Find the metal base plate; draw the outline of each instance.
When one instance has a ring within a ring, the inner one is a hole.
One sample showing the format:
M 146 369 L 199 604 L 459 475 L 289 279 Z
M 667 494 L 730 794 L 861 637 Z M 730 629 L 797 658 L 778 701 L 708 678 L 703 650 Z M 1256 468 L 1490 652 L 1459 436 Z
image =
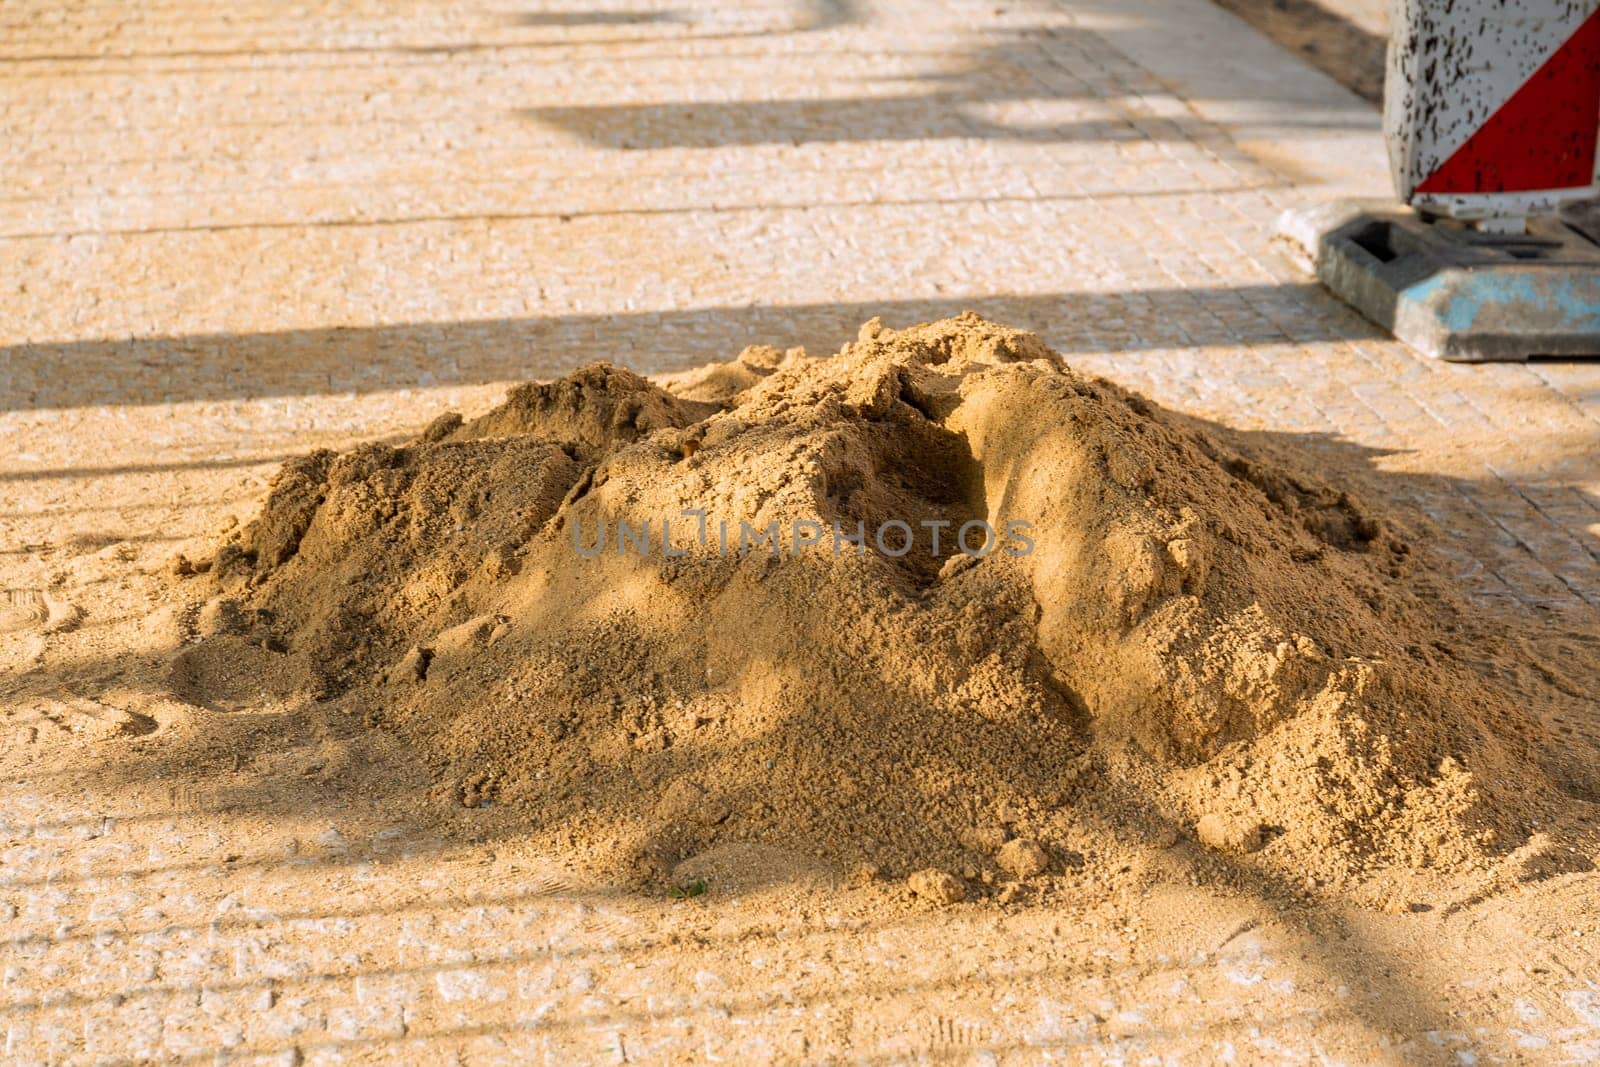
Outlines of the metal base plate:
M 1320 281 L 1342 299 L 1422 353 L 1452 361 L 1524 361 L 1532 357 L 1600 356 L 1600 244 L 1586 234 L 1579 218 L 1531 220 L 1526 235 L 1486 235 L 1453 220 L 1429 220 L 1400 205 L 1382 201 L 1338 201 L 1284 214 L 1279 223 L 1279 234 L 1304 249 Z

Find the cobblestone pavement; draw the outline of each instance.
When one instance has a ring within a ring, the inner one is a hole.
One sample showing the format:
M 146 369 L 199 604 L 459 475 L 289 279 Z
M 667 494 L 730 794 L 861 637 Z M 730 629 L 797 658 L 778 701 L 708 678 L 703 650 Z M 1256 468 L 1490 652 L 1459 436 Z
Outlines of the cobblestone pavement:
M 146 575 L 180 543 L 251 511 L 274 461 L 291 452 L 416 429 L 443 408 L 483 409 L 514 381 L 603 357 L 655 372 L 723 357 L 754 341 L 832 350 L 872 315 L 896 326 L 970 308 L 1037 331 L 1069 359 L 1196 415 L 1311 444 L 1370 492 L 1427 516 L 1482 610 L 1587 619 L 1600 595 L 1600 364 L 1457 366 L 1422 360 L 1331 300 L 1271 243 L 1272 221 L 1283 208 L 1349 192 L 1387 192 L 1375 112 L 1200 0 L 754 1 L 743 3 L 231 3 L 8 0 L 0 25 L 0 586 L 42 589 L 68 560 L 103 559 L 106 576 L 83 603 L 88 628 L 148 611 Z M 1490 1003 L 1504 1025 L 1490 1036 L 1400 990 L 1448 981 L 1424 959 L 1397 960 L 1391 979 L 1355 983 L 1341 968 L 1383 944 L 1310 945 L 1260 910 L 1198 892 L 1188 927 L 1139 934 L 1125 911 L 1064 931 L 1046 915 L 871 920 L 794 890 L 759 924 L 568 883 L 493 833 L 478 842 L 423 835 L 376 797 L 186 789 L 175 766 L 108 790 L 16 767 L 0 787 L 0 1023 L 8 1060 L 437 1060 L 872 1059 L 1140 1056 L 1235 1049 L 1242 1058 L 1468 1057 L 1480 1041 L 1551 1057 L 1600 1056 L 1600 996 L 1575 955 L 1553 950 L 1477 978 L 1479 997 L 1531 967 L 1553 975 L 1547 995 Z M 70 700 L 55 710 L 7 708 L 6 738 L 45 742 L 54 724 L 95 714 Z M 277 753 L 314 785 L 319 737 L 295 735 Z M 851 953 L 809 957 L 807 937 L 859 924 Z M 1600 740 L 1593 718 L 1562 727 Z

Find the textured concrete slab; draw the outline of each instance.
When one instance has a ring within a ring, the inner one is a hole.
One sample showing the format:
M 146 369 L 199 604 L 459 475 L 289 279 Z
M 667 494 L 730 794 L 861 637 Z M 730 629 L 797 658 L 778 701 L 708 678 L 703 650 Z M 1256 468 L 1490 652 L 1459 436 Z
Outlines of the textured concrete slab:
M 1364 315 L 1425 355 L 1461 362 L 1522 361 L 1535 357 L 1600 356 L 1600 246 L 1581 229 L 1556 218 L 1532 220 L 1523 235 L 1482 233 L 1450 220 L 1427 221 L 1408 209 L 1375 201 L 1339 201 L 1285 214 L 1280 231 L 1312 260 L 1318 279 Z

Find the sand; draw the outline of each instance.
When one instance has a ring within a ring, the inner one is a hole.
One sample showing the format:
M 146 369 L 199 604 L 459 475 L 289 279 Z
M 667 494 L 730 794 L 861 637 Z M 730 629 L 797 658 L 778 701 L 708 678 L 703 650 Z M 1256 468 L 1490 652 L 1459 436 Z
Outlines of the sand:
M 1481 871 L 1530 840 L 1529 813 L 1542 795 L 1597 796 L 1594 780 L 1552 782 L 1539 728 L 1474 660 L 1449 578 L 1416 535 L 1317 474 L 1311 458 L 1169 412 L 1110 382 L 1076 373 L 1032 335 L 968 316 L 897 331 L 869 322 L 856 342 L 825 358 L 755 346 L 729 362 L 657 381 L 597 363 L 550 384 L 520 386 L 481 419 L 443 414 L 412 442 L 313 454 L 283 466 L 257 519 L 223 536 L 213 558 L 176 562 L 174 582 L 210 597 L 173 677 L 186 699 L 220 709 L 261 697 L 326 706 L 399 739 L 430 761 L 434 805 L 504 808 L 539 848 L 610 880 L 659 885 L 682 877 L 682 864 L 737 848 L 777 848 L 859 881 L 903 881 L 935 904 L 1083 887 L 1191 839 L 1227 863 L 1338 890 L 1391 866 Z M 951 540 L 966 525 L 970 555 Z

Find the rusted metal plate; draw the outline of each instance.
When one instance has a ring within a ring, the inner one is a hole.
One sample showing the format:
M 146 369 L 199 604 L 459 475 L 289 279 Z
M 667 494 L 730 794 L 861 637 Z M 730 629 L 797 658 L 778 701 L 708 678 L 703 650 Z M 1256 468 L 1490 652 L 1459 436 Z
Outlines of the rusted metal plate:
M 1600 188 L 1596 145 L 1600 137 L 1600 0 L 1397 0 L 1385 98 L 1385 128 L 1396 185 L 1402 199 L 1419 208 L 1461 220 L 1546 214 L 1570 200 L 1592 195 Z

